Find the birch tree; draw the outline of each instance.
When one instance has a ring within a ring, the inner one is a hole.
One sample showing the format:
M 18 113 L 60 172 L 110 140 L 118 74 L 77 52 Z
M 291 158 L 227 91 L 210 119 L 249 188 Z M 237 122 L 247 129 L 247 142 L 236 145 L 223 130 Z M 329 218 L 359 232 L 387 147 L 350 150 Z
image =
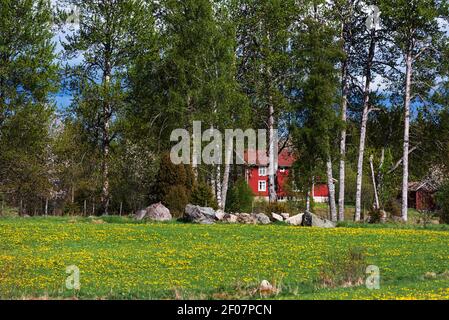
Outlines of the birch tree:
M 392 32 L 389 38 L 391 42 L 390 52 L 390 57 L 398 59 L 400 67 L 392 69 L 401 75 L 402 84 L 404 128 L 402 168 L 403 166 L 402 185 L 402 202 L 401 211 L 403 221 L 408 221 L 408 194 L 409 172 L 410 136 L 410 123 L 413 103 L 421 103 L 424 99 L 423 91 L 428 93 L 434 84 L 436 67 L 442 50 L 441 41 L 445 33 L 438 19 L 447 16 L 447 2 L 435 0 L 401 0 L 397 1 L 385 0 L 380 2 L 380 7 L 383 14 L 383 19 L 386 26 Z
M 341 45 L 341 49 L 344 55 L 341 61 L 341 103 L 340 116 L 342 123 L 342 127 L 340 133 L 339 175 L 338 216 L 339 221 L 345 221 L 345 192 L 346 170 L 346 156 L 347 150 L 346 146 L 347 140 L 347 120 L 348 102 L 350 94 L 350 83 L 351 79 L 350 74 L 351 61 L 353 57 L 353 45 L 355 30 L 355 21 L 357 17 L 356 6 L 359 1 L 349 0 L 345 0 L 341 1 L 335 1 L 334 5 L 339 15 L 339 22 L 341 26 L 340 37 Z
M 259 128 L 267 128 L 269 132 L 267 156 L 268 160 L 269 196 L 270 202 L 277 202 L 276 183 L 277 157 L 275 153 L 278 149 L 277 142 L 278 138 L 276 135 L 279 117 L 282 111 L 286 109 L 288 104 L 284 90 L 288 77 L 290 65 L 288 48 L 289 44 L 290 29 L 294 21 L 297 4 L 293 0 L 281 1 L 269 0 L 271 1 L 239 0 L 234 5 L 234 14 L 237 19 L 237 52 L 239 60 L 239 68 L 238 79 L 249 98 L 255 115 L 253 125 Z
M 67 34 L 63 43 L 66 60 L 78 58 L 81 63 L 69 68 L 69 79 L 74 80 L 71 87 L 77 96 L 74 103 L 75 113 L 93 116 L 91 129 L 93 136 L 98 138 L 98 144 L 101 151 L 101 172 L 102 176 L 101 199 L 101 213 L 108 215 L 111 198 L 110 189 L 110 167 L 111 145 L 116 137 L 113 123 L 118 111 L 123 105 L 124 91 L 122 74 L 129 61 L 137 35 L 142 36 L 153 23 L 151 7 L 141 0 L 100 0 L 96 1 L 64 0 L 61 8 L 68 7 L 75 7 L 79 17 L 79 27 L 72 32 Z M 62 21 L 67 20 L 67 14 L 62 10 L 61 15 Z

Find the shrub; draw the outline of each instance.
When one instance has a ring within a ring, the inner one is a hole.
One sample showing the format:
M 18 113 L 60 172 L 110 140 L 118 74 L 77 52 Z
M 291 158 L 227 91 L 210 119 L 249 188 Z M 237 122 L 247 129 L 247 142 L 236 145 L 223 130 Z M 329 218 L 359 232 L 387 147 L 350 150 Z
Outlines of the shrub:
M 254 196 L 252 190 L 244 179 L 239 179 L 232 187 L 227 194 L 226 209 L 227 212 L 251 212 L 253 206 Z
M 355 204 L 356 200 L 355 198 L 356 194 L 356 181 L 357 173 L 351 166 L 347 166 L 346 171 L 345 198 L 345 202 L 348 203 Z M 371 208 L 374 199 L 374 195 L 371 177 L 365 172 L 363 173 L 362 194 L 362 208 Z
M 215 209 L 219 208 L 218 207 L 217 202 L 213 194 L 211 187 L 205 183 L 201 182 L 194 188 L 194 189 L 191 195 L 191 202 L 192 204 L 201 206 L 206 207 L 211 207 Z
M 176 165 L 171 162 L 170 155 L 169 153 L 165 153 L 161 156 L 160 165 L 152 193 L 155 201 L 163 201 L 170 191 L 170 188 L 174 186 L 183 186 L 188 198 L 190 198 L 190 194 L 192 190 L 193 186 L 193 174 L 191 166 L 185 165 Z
M 393 199 L 389 199 L 385 204 L 384 208 L 386 212 L 390 213 L 391 216 L 396 217 L 400 217 L 402 216 L 400 204 L 395 200 Z
M 378 209 L 372 209 L 369 213 L 369 220 L 368 222 L 372 224 L 376 224 L 381 222 L 383 214 L 382 215 L 382 210 Z
M 277 202 L 275 203 L 269 203 L 265 211 L 266 214 L 271 215 L 271 213 L 275 213 L 279 214 L 284 213 L 290 213 L 291 211 L 290 207 L 289 207 L 288 203 L 284 202 Z
M 176 185 L 168 188 L 168 191 L 163 200 L 163 204 L 169 209 L 171 213 L 174 218 L 179 218 L 183 216 L 185 208 L 189 202 L 189 198 L 187 189 L 181 185 Z
M 69 202 L 70 203 L 66 203 L 64 207 L 64 212 L 63 210 L 64 215 L 76 215 L 82 212 L 80 208 L 77 203 L 73 203 Z
M 362 285 L 364 281 L 367 263 L 366 262 L 366 253 L 364 248 L 358 247 L 354 247 L 349 249 L 346 254 L 338 258 L 333 257 L 328 257 L 321 268 L 319 279 L 320 283 L 323 287 L 350 287 Z
M 449 224 L 449 182 L 442 186 L 440 190 L 436 195 L 436 200 L 439 210 L 438 209 L 438 214 L 442 223 Z

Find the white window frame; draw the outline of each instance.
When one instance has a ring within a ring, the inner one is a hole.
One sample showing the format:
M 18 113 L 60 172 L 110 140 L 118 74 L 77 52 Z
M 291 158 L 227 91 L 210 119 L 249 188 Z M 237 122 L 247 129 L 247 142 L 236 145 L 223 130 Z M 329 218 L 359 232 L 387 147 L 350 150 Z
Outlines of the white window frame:
M 264 177 L 267 176 L 267 167 L 259 167 L 258 169 L 259 175 L 260 177 Z
M 266 192 L 267 190 L 267 181 L 263 180 L 259 180 L 258 183 L 258 191 L 261 192 Z M 261 188 L 261 186 L 264 186 L 264 188 Z

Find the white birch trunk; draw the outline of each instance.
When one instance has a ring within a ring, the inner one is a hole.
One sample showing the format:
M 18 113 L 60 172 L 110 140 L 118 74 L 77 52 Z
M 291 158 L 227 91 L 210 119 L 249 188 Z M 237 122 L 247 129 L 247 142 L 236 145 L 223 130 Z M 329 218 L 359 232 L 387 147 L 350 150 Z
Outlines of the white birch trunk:
M 269 130 L 269 148 L 268 153 L 269 165 L 268 169 L 269 191 L 269 202 L 272 203 L 277 202 L 276 185 L 277 161 L 277 145 L 276 147 L 277 142 L 276 131 L 274 128 L 274 109 L 272 104 L 270 104 L 269 109 L 269 118 L 268 122 Z
M 306 197 L 306 211 L 309 212 L 310 212 L 311 208 L 310 192 L 307 192 Z
M 332 162 L 331 157 L 329 157 L 327 163 L 327 178 L 329 193 L 329 198 L 330 218 L 331 220 L 336 222 L 337 220 L 337 213 L 335 193 L 335 185 L 333 177 L 333 173 Z
M 345 221 L 345 174 L 346 147 L 346 138 L 347 133 L 346 130 L 348 97 L 349 83 L 348 78 L 347 61 L 345 61 L 342 70 L 343 87 L 342 91 L 341 114 L 341 119 L 343 123 L 343 128 L 340 134 L 340 153 L 339 176 L 339 187 L 338 210 L 338 221 Z
M 406 223 L 408 220 L 408 191 L 409 169 L 409 143 L 410 121 L 410 112 L 411 94 L 411 90 L 413 66 L 412 67 L 413 61 L 411 50 L 409 50 L 406 59 L 406 79 L 405 88 L 404 111 L 404 133 L 403 156 L 403 169 L 402 192 L 402 218 Z
M 216 168 L 216 196 L 217 204 L 219 209 L 223 209 L 222 196 L 222 185 L 221 170 L 221 166 L 219 163 Z
M 374 28 L 371 32 L 371 40 L 365 72 L 366 73 L 365 78 L 364 99 L 362 120 L 361 127 L 358 161 L 357 167 L 356 196 L 355 221 L 361 221 L 361 204 L 363 176 L 363 169 L 366 135 L 367 126 L 368 118 L 370 110 L 370 106 L 371 78 L 371 70 L 374 59 L 376 47 L 376 42 L 375 35 L 376 31 Z
M 363 113 L 360 138 L 359 151 L 357 168 L 356 189 L 356 200 L 355 217 L 355 221 L 361 221 L 361 200 L 362 194 L 363 172 L 364 154 L 365 150 L 366 132 L 367 123 L 369 111 L 368 102 L 366 102 Z
M 372 180 L 374 190 L 375 200 L 375 209 L 378 210 L 380 209 L 380 205 L 377 186 L 375 175 L 373 160 L 373 155 L 371 155 L 370 158 L 370 164 Z
M 222 208 L 220 209 L 225 210 L 226 208 L 226 202 L 228 189 L 229 185 L 230 167 L 232 159 L 233 149 L 230 145 L 229 148 L 226 148 L 225 153 L 225 164 L 223 177 L 222 188 L 221 193 L 222 191 L 221 199 L 222 197 Z

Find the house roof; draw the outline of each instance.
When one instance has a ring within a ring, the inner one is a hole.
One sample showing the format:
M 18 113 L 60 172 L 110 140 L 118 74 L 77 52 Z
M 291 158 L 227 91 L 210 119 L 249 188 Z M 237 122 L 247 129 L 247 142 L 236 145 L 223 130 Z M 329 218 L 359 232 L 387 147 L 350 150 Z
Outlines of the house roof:
M 269 162 L 268 157 L 265 152 L 257 152 L 257 150 L 246 150 L 244 154 L 244 162 L 247 164 L 257 166 L 268 166 Z M 296 160 L 294 155 L 292 151 L 286 148 L 281 151 L 278 156 L 278 166 L 281 167 L 292 167 L 292 166 Z M 251 159 L 256 159 L 255 163 L 249 163 Z
M 409 191 L 414 192 L 421 190 L 423 191 L 432 193 L 438 191 L 438 186 L 435 184 L 428 181 L 423 181 L 421 182 L 410 182 L 408 186 L 409 190 Z

